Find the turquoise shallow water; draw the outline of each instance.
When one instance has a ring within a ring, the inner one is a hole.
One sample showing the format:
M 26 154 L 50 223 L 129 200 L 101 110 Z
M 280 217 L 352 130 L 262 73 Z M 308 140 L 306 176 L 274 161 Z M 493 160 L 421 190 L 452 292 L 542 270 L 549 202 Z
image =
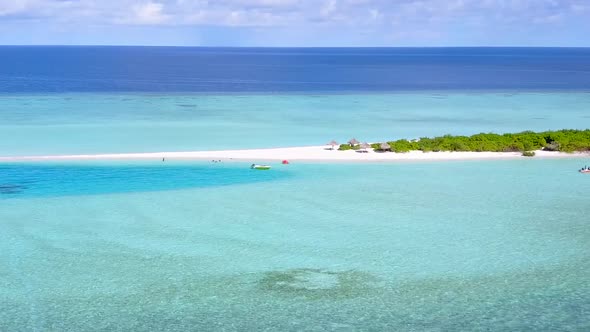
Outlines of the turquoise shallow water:
M 4 331 L 46 330 L 57 331 L 104 330 L 167 331 L 240 330 L 285 330 L 524 331 L 587 331 L 590 327 L 590 238 L 588 192 L 590 177 L 575 172 L 588 159 L 548 160 L 527 159 L 508 161 L 379 164 L 294 164 L 264 172 L 250 171 L 247 164 L 175 163 L 150 163 L 7 164 L 2 166 L 0 204 L 0 325 Z
M 590 127 L 590 93 L 579 92 L 565 93 L 503 93 L 499 92 L 465 93 L 458 92 L 448 93 L 423 92 L 394 94 L 272 95 L 177 95 L 137 94 L 133 95 L 103 94 L 4 95 L 0 95 L 0 156 L 126 152 L 149 152 L 320 145 L 334 139 L 343 142 L 353 137 L 368 141 L 448 134 L 472 134 L 482 132 L 502 132 L 572 128 L 583 129 Z

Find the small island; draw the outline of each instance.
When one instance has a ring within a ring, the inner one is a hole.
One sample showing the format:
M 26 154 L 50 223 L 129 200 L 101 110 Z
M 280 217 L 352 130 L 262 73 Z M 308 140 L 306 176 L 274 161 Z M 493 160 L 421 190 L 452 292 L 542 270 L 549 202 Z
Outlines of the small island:
M 346 145 L 332 141 L 322 146 L 308 146 L 232 150 L 180 151 L 101 154 L 26 156 L 0 156 L 0 162 L 91 160 L 147 160 L 173 162 L 177 160 L 196 160 L 232 162 L 245 161 L 249 163 L 278 162 L 286 166 L 292 161 L 373 162 L 465 160 L 513 159 L 525 157 L 548 158 L 590 158 L 590 129 L 584 130 L 560 130 L 535 133 L 530 131 L 512 134 L 501 134 L 485 133 L 468 136 L 445 136 L 430 138 L 425 137 L 412 140 L 402 139 L 394 141 L 370 144 L 352 139 Z
M 554 151 L 570 153 L 577 152 L 590 152 L 590 129 L 582 130 L 577 130 L 563 129 L 565 130 L 539 132 L 527 131 L 516 133 L 497 134 L 493 133 L 482 133 L 470 136 L 459 136 L 447 135 L 431 138 L 427 137 L 411 140 L 406 139 L 370 144 L 375 152 L 387 152 L 404 153 L 412 151 L 433 152 L 520 152 L 523 156 L 532 157 L 537 150 Z M 353 138 L 348 144 L 341 144 L 338 150 L 361 150 L 365 147 Z

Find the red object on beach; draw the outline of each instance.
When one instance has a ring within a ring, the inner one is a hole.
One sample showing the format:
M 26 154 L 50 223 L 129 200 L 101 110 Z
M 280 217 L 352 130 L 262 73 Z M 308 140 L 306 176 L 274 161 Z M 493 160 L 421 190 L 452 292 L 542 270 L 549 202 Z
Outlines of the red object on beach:
M 288 160 L 284 160 L 283 159 L 282 164 L 285 165 L 289 164 L 289 161 Z

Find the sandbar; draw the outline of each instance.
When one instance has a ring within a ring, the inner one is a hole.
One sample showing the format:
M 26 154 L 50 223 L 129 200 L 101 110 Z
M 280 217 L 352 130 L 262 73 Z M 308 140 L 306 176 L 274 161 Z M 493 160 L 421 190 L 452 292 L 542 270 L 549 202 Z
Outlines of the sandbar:
M 96 160 L 163 160 L 212 160 L 260 162 L 266 161 L 270 162 L 286 160 L 292 161 L 329 162 L 385 162 L 408 161 L 484 160 L 503 159 L 514 159 L 563 158 L 573 158 L 590 157 L 590 153 L 568 153 L 549 151 L 535 151 L 535 157 L 523 157 L 520 152 L 431 152 L 413 151 L 405 153 L 379 152 L 370 149 L 366 152 L 362 152 L 350 150 L 346 151 L 333 150 L 325 146 L 308 146 L 306 147 L 294 147 L 259 149 L 226 150 L 212 151 L 159 152 L 149 153 L 122 153 L 100 154 L 55 155 L 35 156 L 16 156 L 0 157 L 0 162 L 45 161 L 73 161 Z

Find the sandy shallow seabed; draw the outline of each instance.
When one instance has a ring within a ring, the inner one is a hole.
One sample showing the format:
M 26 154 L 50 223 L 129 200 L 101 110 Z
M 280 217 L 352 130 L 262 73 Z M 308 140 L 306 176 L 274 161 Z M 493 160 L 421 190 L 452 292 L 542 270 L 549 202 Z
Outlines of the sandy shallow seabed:
M 350 150 L 346 151 L 331 150 L 325 146 L 300 147 L 233 150 L 173 152 L 108 154 L 33 156 L 11 157 L 0 157 L 0 162 L 35 161 L 92 160 L 147 160 L 151 159 L 182 160 L 221 160 L 228 161 L 232 160 L 239 161 L 279 161 L 283 160 L 296 161 L 308 161 L 331 162 L 343 161 L 350 162 L 374 162 L 460 160 L 512 159 L 524 158 L 520 152 L 427 152 L 415 151 L 404 153 L 376 152 L 370 149 L 365 153 Z M 534 158 L 571 158 L 590 157 L 590 153 L 566 153 L 546 151 L 535 151 L 536 155 Z

